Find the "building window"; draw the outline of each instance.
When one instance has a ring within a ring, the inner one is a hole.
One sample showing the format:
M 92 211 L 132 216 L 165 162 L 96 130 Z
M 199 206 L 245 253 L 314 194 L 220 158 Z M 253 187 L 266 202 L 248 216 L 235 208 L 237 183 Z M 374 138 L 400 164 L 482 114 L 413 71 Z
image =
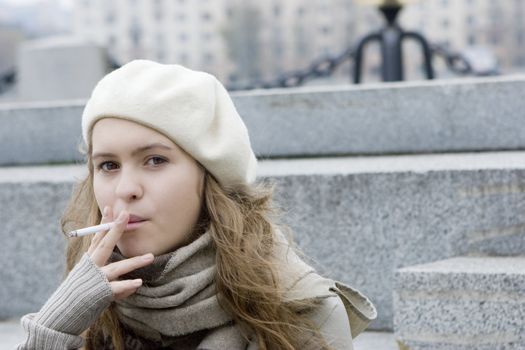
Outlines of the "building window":
M 300 42 L 302 43 L 297 44 L 297 53 L 301 55 L 303 55 L 307 53 L 307 47 L 305 43 L 304 42 Z
M 491 41 L 493 45 L 495 45 L 499 44 L 500 40 L 500 38 L 498 34 L 499 33 L 492 33 L 491 37 Z
M 156 35 L 157 45 L 159 46 L 163 46 L 164 44 L 164 34 L 162 33 L 157 33 Z
M 471 45 L 475 45 L 476 43 L 476 39 L 474 35 L 475 34 L 471 34 L 469 35 L 468 36 L 468 44 Z
M 274 46 L 274 54 L 278 57 L 282 57 L 283 53 L 283 47 L 281 43 L 275 43 Z
M 278 17 L 280 14 L 281 10 L 279 5 L 275 4 L 273 7 L 273 12 L 275 17 Z
M 211 14 L 208 12 L 204 12 L 202 15 L 202 19 L 205 21 L 210 21 L 211 19 Z
M 105 20 L 107 24 L 111 24 L 114 23 L 115 19 L 115 16 L 113 12 L 110 12 L 106 14 L 106 16 Z
M 320 29 L 321 33 L 324 35 L 329 35 L 331 31 L 331 28 L 327 26 L 322 26 Z
M 233 9 L 231 7 L 227 7 L 226 10 L 226 15 L 228 18 L 232 18 L 233 16 Z
M 212 54 L 208 52 L 203 55 L 203 59 L 204 63 L 209 64 L 213 63 L 214 58 L 213 54 Z
M 110 47 L 115 46 L 116 42 L 116 36 L 114 34 L 110 34 L 108 38 L 108 42 L 107 42 Z
M 520 31 L 516 33 L 516 43 L 520 45 L 523 44 L 524 40 L 524 32 L 522 31 Z
M 141 41 L 142 35 L 142 31 L 140 26 L 137 20 L 135 19 L 132 23 L 131 27 L 129 32 L 131 41 L 135 47 L 139 46 Z
M 187 34 L 185 33 L 180 33 L 179 36 L 179 41 L 184 42 L 186 42 L 188 38 Z

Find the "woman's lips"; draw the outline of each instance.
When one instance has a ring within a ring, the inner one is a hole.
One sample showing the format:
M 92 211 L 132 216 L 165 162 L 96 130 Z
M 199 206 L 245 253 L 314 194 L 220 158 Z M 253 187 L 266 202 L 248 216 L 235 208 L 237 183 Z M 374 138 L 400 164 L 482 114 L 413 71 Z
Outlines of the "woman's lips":
M 148 219 L 134 214 L 130 213 L 129 217 L 129 221 L 127 222 L 136 222 L 146 220 Z
M 147 222 L 149 220 L 142 220 L 144 221 L 128 222 L 128 223 L 126 227 L 125 231 L 133 230 L 138 228 Z

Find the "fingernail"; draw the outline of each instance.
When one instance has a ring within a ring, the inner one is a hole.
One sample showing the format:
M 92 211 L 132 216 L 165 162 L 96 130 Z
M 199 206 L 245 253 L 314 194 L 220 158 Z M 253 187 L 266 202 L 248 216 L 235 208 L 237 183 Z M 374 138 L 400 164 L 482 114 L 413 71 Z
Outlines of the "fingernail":
M 142 280 L 140 279 L 136 279 L 138 280 L 133 280 L 133 284 L 136 286 L 140 286 L 142 284 Z
M 147 261 L 153 259 L 153 254 L 151 253 L 149 253 L 145 255 L 144 254 L 142 258 Z

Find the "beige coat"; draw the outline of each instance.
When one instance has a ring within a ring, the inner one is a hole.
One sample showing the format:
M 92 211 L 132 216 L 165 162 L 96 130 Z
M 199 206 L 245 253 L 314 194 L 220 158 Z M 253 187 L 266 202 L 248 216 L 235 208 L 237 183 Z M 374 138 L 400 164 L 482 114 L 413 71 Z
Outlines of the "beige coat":
M 285 299 L 296 300 L 314 298 L 323 300 L 320 307 L 311 314 L 311 319 L 319 326 L 328 343 L 336 349 L 353 350 L 352 340 L 365 330 L 368 326 L 377 316 L 376 308 L 370 300 L 358 290 L 344 283 L 320 276 L 291 249 L 280 230 L 276 229 L 277 243 L 276 253 L 283 266 L 279 269 L 281 281 L 288 281 L 288 291 L 284 294 Z M 297 276 L 301 277 L 297 281 Z M 248 350 L 256 349 L 252 347 Z M 283 255 L 286 259 L 282 260 Z

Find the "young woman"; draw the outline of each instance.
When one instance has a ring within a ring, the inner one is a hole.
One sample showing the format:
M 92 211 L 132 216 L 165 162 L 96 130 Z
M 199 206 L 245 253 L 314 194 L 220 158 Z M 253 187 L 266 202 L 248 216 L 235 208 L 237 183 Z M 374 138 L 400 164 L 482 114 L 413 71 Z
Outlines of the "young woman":
M 62 221 L 62 232 L 103 223 L 113 223 L 111 228 L 88 235 L 69 239 L 67 254 L 67 277 L 40 310 L 23 316 L 21 322 L 28 336 L 18 349 L 230 349 L 352 349 L 352 338 L 365 329 L 376 316 L 376 310 L 367 298 L 347 285 L 322 277 L 299 257 L 285 226 L 279 223 L 279 211 L 272 201 L 273 184 L 255 182 L 257 161 L 251 148 L 248 132 L 226 90 L 214 76 L 177 65 L 166 65 L 146 60 L 135 60 L 108 74 L 98 83 L 86 105 L 82 117 L 83 151 L 87 157 L 88 175 L 75 189 Z

